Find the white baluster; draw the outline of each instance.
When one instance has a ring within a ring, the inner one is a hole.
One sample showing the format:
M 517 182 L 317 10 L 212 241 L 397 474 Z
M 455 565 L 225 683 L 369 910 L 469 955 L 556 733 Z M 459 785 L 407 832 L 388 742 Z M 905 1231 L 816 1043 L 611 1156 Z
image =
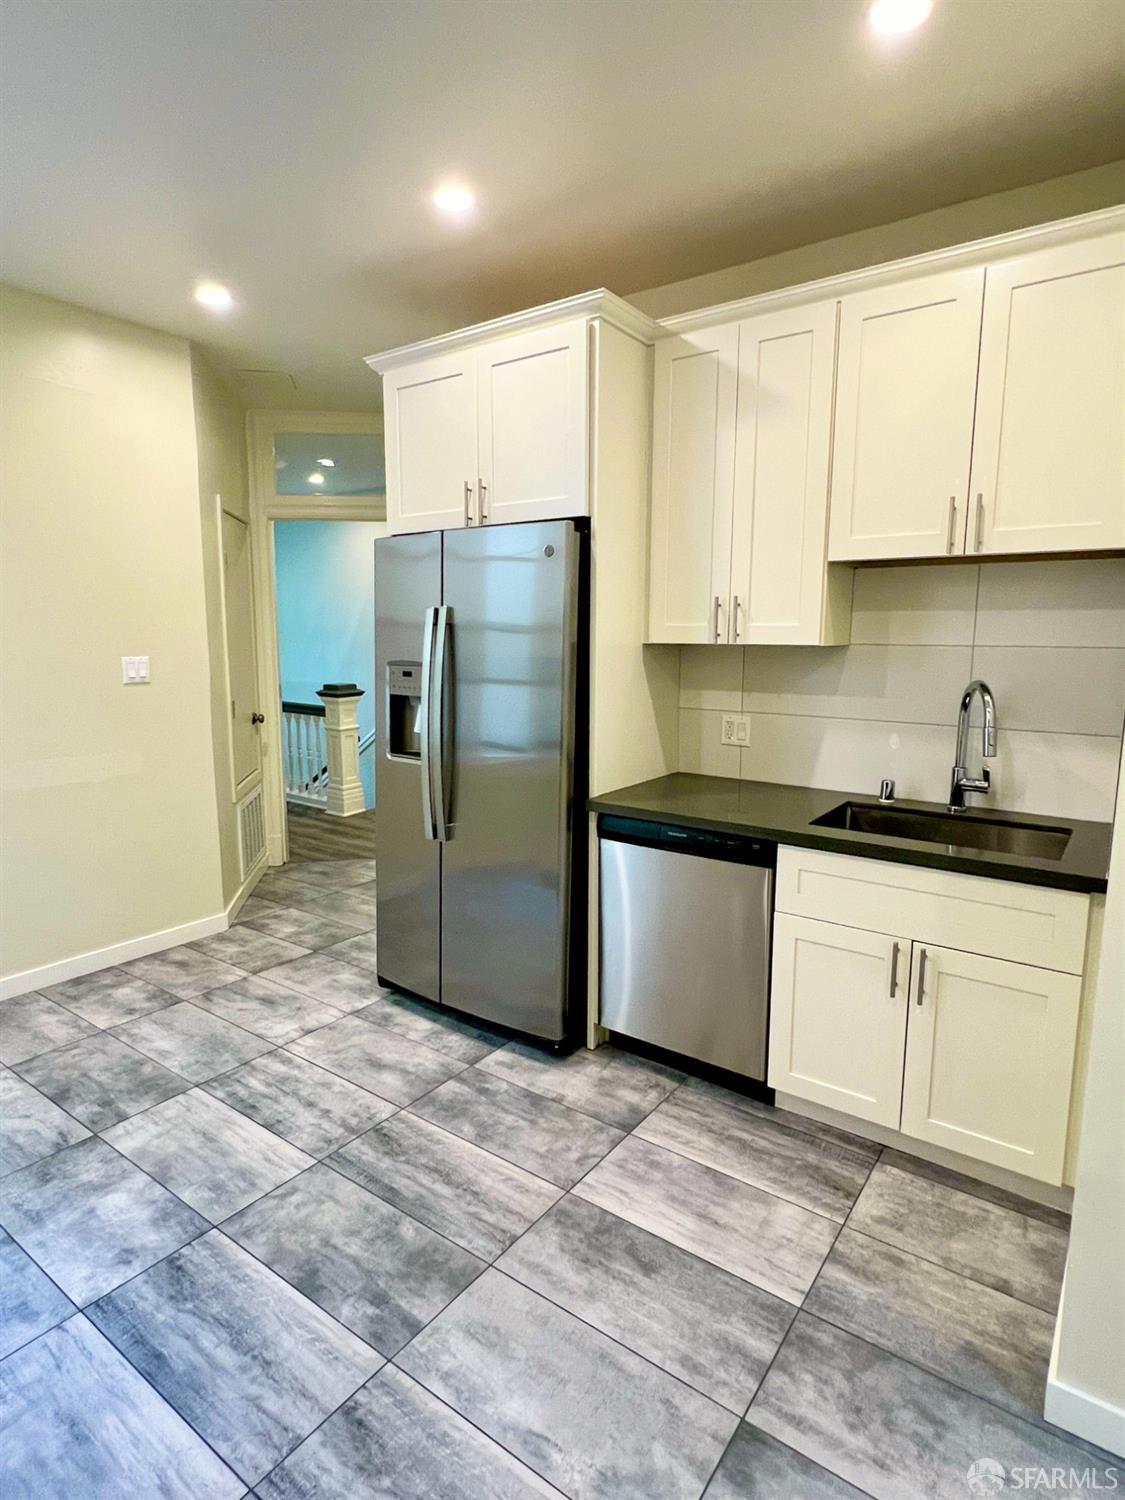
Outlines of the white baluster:
M 284 717 L 285 737 L 285 774 L 287 791 L 296 791 L 295 769 L 294 762 L 295 758 L 294 735 L 294 716 L 290 713 L 285 713 Z
M 314 721 L 316 725 L 317 765 L 318 773 L 324 773 L 318 785 L 318 789 L 321 800 L 327 802 L 329 778 L 328 772 L 323 769 L 328 765 L 325 721 L 322 717 Z

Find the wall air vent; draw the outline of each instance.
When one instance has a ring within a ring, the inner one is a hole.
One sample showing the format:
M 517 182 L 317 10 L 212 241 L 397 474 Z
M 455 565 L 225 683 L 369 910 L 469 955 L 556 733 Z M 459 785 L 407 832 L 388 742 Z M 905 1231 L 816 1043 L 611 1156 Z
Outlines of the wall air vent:
M 243 881 L 250 873 L 265 855 L 265 834 L 262 789 L 259 785 L 238 804 L 239 847 L 240 855 L 240 873 Z

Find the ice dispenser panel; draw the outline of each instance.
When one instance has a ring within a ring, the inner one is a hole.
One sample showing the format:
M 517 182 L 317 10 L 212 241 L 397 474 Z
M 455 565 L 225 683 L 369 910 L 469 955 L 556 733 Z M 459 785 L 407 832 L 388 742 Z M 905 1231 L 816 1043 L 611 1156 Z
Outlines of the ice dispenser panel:
M 388 754 L 393 757 L 419 759 L 421 750 L 420 723 L 422 669 L 421 661 L 389 661 L 386 668 L 387 678 Z

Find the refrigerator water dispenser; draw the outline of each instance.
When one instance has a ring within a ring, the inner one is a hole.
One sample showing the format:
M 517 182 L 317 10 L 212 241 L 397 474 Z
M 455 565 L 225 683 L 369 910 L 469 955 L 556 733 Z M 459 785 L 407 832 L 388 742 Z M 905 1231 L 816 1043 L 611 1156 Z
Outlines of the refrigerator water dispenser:
M 421 749 L 421 722 L 422 665 L 420 661 L 389 661 L 386 666 L 387 690 L 387 753 L 391 758 L 420 759 Z

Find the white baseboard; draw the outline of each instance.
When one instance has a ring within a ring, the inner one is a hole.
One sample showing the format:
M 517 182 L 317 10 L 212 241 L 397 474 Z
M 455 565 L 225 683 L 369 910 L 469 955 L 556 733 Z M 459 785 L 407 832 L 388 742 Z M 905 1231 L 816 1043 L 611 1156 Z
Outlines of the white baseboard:
M 231 924 L 228 909 L 210 916 L 178 926 L 149 934 L 0 979 L 0 1000 L 11 998 L 115 965 L 223 931 Z
M 1047 1421 L 1118 1456 L 1125 1458 L 1125 1411 L 1097 1397 L 1049 1377 L 1046 1385 L 1044 1415 Z

